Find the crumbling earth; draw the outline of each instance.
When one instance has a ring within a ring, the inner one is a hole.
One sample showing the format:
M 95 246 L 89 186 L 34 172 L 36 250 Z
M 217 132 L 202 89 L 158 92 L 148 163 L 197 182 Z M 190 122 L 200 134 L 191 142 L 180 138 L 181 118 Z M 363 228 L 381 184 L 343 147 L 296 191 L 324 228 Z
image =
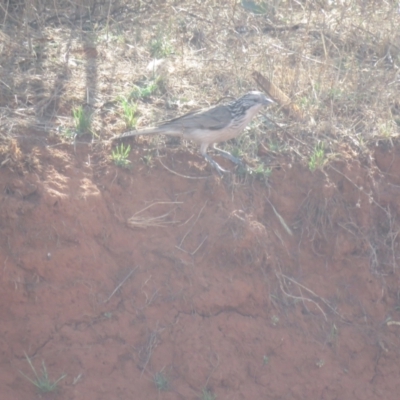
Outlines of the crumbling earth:
M 377 147 L 372 159 L 339 161 L 313 173 L 302 165 L 292 165 L 284 157 L 276 159 L 274 169 L 267 183 L 249 178 L 243 180 L 234 174 L 221 178 L 207 167 L 198 155 L 179 150 L 166 152 L 161 161 L 183 177 L 166 170 L 156 159 L 152 168 L 140 161 L 140 148 L 131 153 L 132 169 L 115 168 L 100 151 L 82 144 L 75 151 L 68 145 L 35 149 L 37 165 L 29 171 L 3 167 L 0 171 L 1 358 L 0 377 L 3 399 L 195 399 L 199 398 L 244 399 L 397 399 L 400 388 L 400 316 L 398 250 L 400 171 L 400 150 Z M 43 360 L 52 381 L 66 374 L 54 392 L 42 394 L 21 373 L 35 379 L 25 354 L 40 374 Z M 220 160 L 225 167 L 232 168 L 228 161 Z

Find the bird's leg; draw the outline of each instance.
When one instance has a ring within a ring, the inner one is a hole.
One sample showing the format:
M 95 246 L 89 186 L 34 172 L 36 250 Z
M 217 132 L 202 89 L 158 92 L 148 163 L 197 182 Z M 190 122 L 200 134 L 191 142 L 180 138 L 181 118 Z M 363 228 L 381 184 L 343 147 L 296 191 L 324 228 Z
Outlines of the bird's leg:
M 213 167 L 216 169 L 220 176 L 222 176 L 223 173 L 227 173 L 228 171 L 224 169 L 214 160 L 206 153 L 204 156 L 204 157 L 211 165 Z
M 201 154 L 211 165 L 213 167 L 216 169 L 220 176 L 222 176 L 222 174 L 227 172 L 229 172 L 224 169 L 215 161 L 207 154 L 207 149 L 209 145 L 209 143 L 202 143 L 200 148 L 200 152 Z
M 233 163 L 237 165 L 242 164 L 242 161 L 239 159 L 235 157 L 230 153 L 226 151 L 216 147 L 215 143 L 213 146 L 214 150 L 215 150 L 220 153 L 223 157 L 228 159 L 233 162 Z

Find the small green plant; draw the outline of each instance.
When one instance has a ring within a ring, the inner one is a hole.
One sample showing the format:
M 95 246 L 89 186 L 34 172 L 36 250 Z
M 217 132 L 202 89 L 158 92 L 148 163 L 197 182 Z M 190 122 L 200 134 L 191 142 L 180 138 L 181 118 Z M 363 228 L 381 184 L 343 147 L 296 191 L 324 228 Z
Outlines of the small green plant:
M 331 330 L 329 337 L 329 341 L 332 343 L 336 342 L 338 337 L 338 330 L 335 324 L 333 324 Z
M 150 52 L 152 57 L 157 59 L 164 58 L 168 56 L 172 53 L 173 49 L 169 41 L 168 37 L 165 36 L 162 32 L 158 32 L 155 38 L 152 39 L 150 43 Z
M 122 97 L 121 99 L 120 97 L 120 102 L 123 112 L 125 122 L 127 129 L 131 129 L 135 128 L 137 120 L 136 112 L 137 110 L 137 105 L 126 99 L 126 98 Z
M 300 97 L 297 101 L 297 103 L 301 109 L 305 109 L 304 110 L 309 108 L 316 103 L 313 97 L 305 96 L 302 97 Z
M 323 167 L 325 160 L 325 151 L 324 147 L 322 143 L 318 143 L 320 144 L 317 144 L 311 156 L 308 164 L 310 171 L 314 172 L 315 170 Z
M 72 112 L 74 120 L 76 131 L 76 135 L 80 135 L 91 132 L 90 131 L 91 123 L 91 117 L 87 114 L 82 106 L 73 109 Z
M 216 396 L 211 390 L 207 388 L 203 388 L 201 398 L 201 400 L 216 400 L 217 397 Z
M 142 157 L 143 162 L 149 167 L 151 168 L 154 164 L 153 156 L 151 154 L 147 154 Z
M 154 93 L 156 92 L 158 88 L 158 84 L 159 80 L 155 79 L 145 83 L 143 86 L 139 86 L 135 85 L 129 97 L 137 100 L 138 99 L 144 99 L 149 97 Z
M 268 144 L 268 146 L 269 150 L 277 153 L 280 152 L 284 151 L 284 145 L 278 142 L 279 141 L 270 140 Z
M 244 153 L 240 148 L 235 146 L 236 147 L 232 147 L 232 150 L 231 148 L 230 152 L 234 157 L 238 158 L 238 159 L 243 157 Z
M 336 87 L 332 88 L 328 91 L 328 96 L 333 100 L 339 100 L 344 94 L 343 90 L 339 88 L 334 88 Z
M 237 157 L 244 157 L 248 159 L 256 159 L 258 151 L 259 145 L 259 141 L 257 133 L 256 125 L 254 122 L 246 129 L 246 133 L 240 136 L 231 142 L 235 143 L 235 146 L 233 146 L 228 149 L 232 154 L 237 152 Z
M 254 176 L 256 179 L 261 180 L 265 180 L 269 178 L 272 172 L 272 169 L 264 166 L 264 163 L 260 163 L 256 168 L 249 170 L 249 175 Z
M 111 157 L 114 162 L 116 166 L 124 168 L 129 168 L 131 162 L 128 159 L 131 150 L 131 146 L 129 145 L 125 147 L 123 143 L 121 143 L 120 146 L 116 146 L 115 150 L 112 151 L 112 155 Z
M 271 318 L 271 322 L 273 326 L 277 326 L 277 325 L 279 321 L 279 317 L 275 315 L 274 314 Z
M 56 128 L 56 130 L 57 134 L 65 138 L 69 139 L 74 138 L 76 134 L 75 129 L 61 125 Z
M 42 361 L 42 371 L 41 375 L 38 374 L 33 365 L 30 359 L 25 352 L 25 357 L 33 372 L 35 376 L 35 380 L 30 378 L 21 371 L 20 372 L 23 376 L 35 386 L 39 391 L 43 393 L 52 392 L 57 390 L 57 385 L 60 381 L 66 377 L 66 374 L 64 374 L 54 381 L 51 381 L 48 375 L 47 369 L 45 365 L 44 361 Z
M 382 123 L 378 124 L 378 132 L 379 136 L 381 136 L 385 138 L 389 138 L 396 135 L 397 127 L 397 123 L 396 125 L 395 121 L 389 120 L 391 121 L 386 121 Z
M 242 6 L 245 10 L 255 14 L 265 14 L 269 11 L 268 10 L 267 2 L 261 1 L 263 2 L 258 1 L 246 0 L 242 0 L 241 3 Z
M 154 380 L 153 380 L 156 387 L 159 391 L 168 391 L 170 387 L 169 382 L 167 376 L 162 372 L 164 371 L 159 371 L 161 372 L 157 372 L 154 376 Z

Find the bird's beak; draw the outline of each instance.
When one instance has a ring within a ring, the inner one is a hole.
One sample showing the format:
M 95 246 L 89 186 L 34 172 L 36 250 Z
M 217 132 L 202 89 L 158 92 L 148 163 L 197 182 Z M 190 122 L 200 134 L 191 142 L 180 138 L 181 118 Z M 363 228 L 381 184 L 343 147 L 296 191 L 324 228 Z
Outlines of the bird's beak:
M 276 102 L 271 99 L 267 97 L 264 98 L 264 103 L 262 104 L 268 105 L 272 104 L 276 104 Z

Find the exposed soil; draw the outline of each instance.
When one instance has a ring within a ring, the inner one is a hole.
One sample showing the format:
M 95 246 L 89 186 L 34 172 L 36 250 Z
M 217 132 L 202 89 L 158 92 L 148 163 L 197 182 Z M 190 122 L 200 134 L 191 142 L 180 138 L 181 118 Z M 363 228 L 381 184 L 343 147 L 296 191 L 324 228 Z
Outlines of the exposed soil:
M 62 145 L 35 150 L 39 164 L 32 173 L 0 168 L 0 250 L 1 280 L 0 304 L 1 334 L 0 385 L 3 399 L 198 399 L 205 388 L 219 399 L 397 399 L 400 388 L 400 314 L 398 252 L 400 172 L 400 150 L 376 147 L 374 159 L 342 161 L 314 173 L 285 159 L 275 159 L 276 166 L 268 182 L 242 181 L 233 174 L 220 179 L 196 154 L 169 150 L 161 160 L 177 173 L 205 179 L 190 179 L 171 174 L 156 161 L 151 169 L 140 161 L 140 149 L 131 152 L 132 170 L 125 170 L 112 166 L 100 151 L 85 145 L 76 147 Z M 56 393 L 40 394 L 20 372 L 34 378 L 25 356 L 25 351 L 39 373 L 43 359 L 52 380 L 66 374 Z M 151 206 L 138 215 L 149 218 L 168 214 L 161 222 L 169 224 L 163 227 L 131 228 L 126 220 L 156 201 L 168 203 Z M 153 380 L 160 371 L 169 383 L 160 392 Z M 232 169 L 228 161 L 221 164 Z

